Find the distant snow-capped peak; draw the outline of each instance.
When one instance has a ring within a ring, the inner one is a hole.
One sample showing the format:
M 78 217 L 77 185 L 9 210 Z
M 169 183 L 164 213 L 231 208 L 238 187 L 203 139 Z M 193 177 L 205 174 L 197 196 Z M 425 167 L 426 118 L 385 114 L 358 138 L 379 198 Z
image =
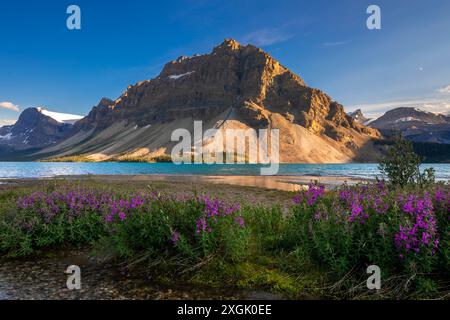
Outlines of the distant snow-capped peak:
M 53 119 L 60 123 L 64 123 L 73 125 L 74 123 L 83 118 L 83 116 L 70 114 L 61 113 L 49 111 L 41 107 L 36 108 L 40 113 Z

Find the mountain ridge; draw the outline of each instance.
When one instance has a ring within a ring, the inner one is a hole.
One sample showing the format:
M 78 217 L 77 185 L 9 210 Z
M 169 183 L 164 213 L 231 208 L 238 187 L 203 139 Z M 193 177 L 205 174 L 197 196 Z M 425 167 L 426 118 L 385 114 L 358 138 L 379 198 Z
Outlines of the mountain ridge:
M 379 130 L 386 136 L 390 136 L 393 130 L 401 132 L 406 139 L 416 142 L 428 142 L 450 144 L 450 116 L 425 111 L 417 108 L 407 107 L 400 107 L 388 111 L 382 116 L 375 120 L 370 122 L 370 126 Z

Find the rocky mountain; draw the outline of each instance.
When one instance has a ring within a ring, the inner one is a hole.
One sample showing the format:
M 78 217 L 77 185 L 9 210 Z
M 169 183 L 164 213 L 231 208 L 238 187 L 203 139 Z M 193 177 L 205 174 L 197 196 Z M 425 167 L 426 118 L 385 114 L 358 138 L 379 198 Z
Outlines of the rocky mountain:
M 372 142 L 381 136 L 377 130 L 365 126 L 346 114 L 343 107 L 320 90 L 308 87 L 303 80 L 261 49 L 251 45 L 244 46 L 233 40 L 227 39 L 209 54 L 181 57 L 166 64 L 158 77 L 132 85 L 116 100 L 102 99 L 85 118 L 75 123 L 71 137 L 40 152 L 40 157 L 61 157 L 81 155 L 91 160 L 124 159 L 141 159 L 169 154 L 176 143 L 170 141 L 173 130 L 183 128 L 193 132 L 193 120 L 203 120 L 203 131 L 210 128 L 227 129 L 271 128 L 280 130 L 280 146 L 281 162 L 329 162 L 333 163 L 374 160 L 378 155 L 378 151 Z M 209 137 L 206 145 L 216 138 Z
M 415 108 L 400 107 L 389 111 L 379 118 L 371 122 L 370 126 L 379 130 L 385 135 L 388 136 L 392 133 L 392 130 L 400 131 L 406 139 L 416 142 L 450 143 L 450 117 L 445 115 L 432 113 Z
M 367 123 L 371 120 L 370 118 L 366 118 L 362 112 L 362 110 L 360 109 L 358 109 L 352 112 L 348 113 L 349 116 L 355 119 L 358 123 L 367 125 Z
M 42 108 L 28 108 L 22 112 L 17 121 L 14 125 L 0 127 L 0 146 L 9 150 L 23 150 L 41 148 L 57 143 L 68 136 L 73 126 L 72 125 L 77 119 L 81 119 L 81 116 L 70 115 L 53 112 L 48 111 Z

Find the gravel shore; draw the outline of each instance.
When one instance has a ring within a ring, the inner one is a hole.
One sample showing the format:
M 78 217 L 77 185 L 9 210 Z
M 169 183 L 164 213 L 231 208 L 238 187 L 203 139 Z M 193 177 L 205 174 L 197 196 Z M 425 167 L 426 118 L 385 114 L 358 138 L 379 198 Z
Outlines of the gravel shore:
M 126 272 L 119 266 L 103 262 L 90 256 L 87 251 L 80 251 L 68 250 L 63 252 L 54 253 L 43 256 L 25 260 L 0 260 L 0 300 L 130 300 L 159 300 L 234 299 L 269 299 L 278 298 L 277 296 L 263 292 L 241 292 L 237 290 L 202 288 L 185 286 L 169 287 L 157 284 L 146 278 L 140 272 L 133 276 L 130 272 Z M 67 277 L 65 271 L 69 265 L 78 265 L 81 270 L 81 290 L 69 290 L 66 285 Z

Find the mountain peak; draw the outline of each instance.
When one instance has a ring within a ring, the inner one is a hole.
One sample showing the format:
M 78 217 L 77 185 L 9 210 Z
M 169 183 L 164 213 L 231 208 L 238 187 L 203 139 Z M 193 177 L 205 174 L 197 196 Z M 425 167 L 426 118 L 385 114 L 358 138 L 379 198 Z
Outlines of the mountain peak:
M 102 97 L 98 105 L 105 106 L 109 106 L 115 103 L 114 102 L 114 101 L 108 98 L 104 97 Z
M 238 50 L 241 46 L 241 44 L 235 40 L 230 38 L 226 38 L 221 44 L 216 47 L 217 48 L 228 48 L 232 50 Z
M 360 109 L 356 109 L 356 110 L 350 113 L 351 114 L 357 116 L 355 115 L 360 115 L 358 116 L 362 115 L 362 110 Z
M 363 124 L 367 124 L 371 119 L 368 118 L 363 114 L 361 109 L 356 109 L 355 111 L 348 113 L 349 116 L 355 119 L 358 123 Z
M 58 142 L 67 136 L 72 128 L 71 124 L 81 117 L 80 116 L 70 115 L 52 112 L 46 110 L 42 107 L 36 108 L 28 108 L 23 111 L 14 125 L 1 128 L 0 133 L 0 146 L 5 145 L 11 147 L 16 150 L 23 150 L 35 148 L 41 148 Z
M 280 140 L 281 162 L 345 162 L 360 155 L 358 151 L 362 146 L 371 145 L 371 139 L 380 137 L 378 131 L 361 125 L 345 114 L 343 106 L 333 100 L 321 90 L 308 87 L 301 78 L 282 65 L 268 53 L 252 45 L 242 45 L 232 39 L 225 39 L 222 43 L 214 48 L 212 53 L 187 57 L 181 57 L 166 64 L 157 78 L 139 83 L 129 87 L 116 101 L 106 101 L 93 108 L 87 117 L 77 122 L 73 131 L 74 152 L 96 152 L 104 154 L 104 149 L 97 138 L 104 139 L 104 146 L 108 145 L 107 156 L 130 154 L 141 148 L 154 151 L 159 150 L 169 154 L 173 144 L 170 140 L 171 128 L 189 128 L 195 120 L 203 121 L 205 129 L 215 127 L 222 123 L 222 127 L 254 129 L 272 128 L 281 130 Z M 360 154 L 368 159 L 370 156 Z

